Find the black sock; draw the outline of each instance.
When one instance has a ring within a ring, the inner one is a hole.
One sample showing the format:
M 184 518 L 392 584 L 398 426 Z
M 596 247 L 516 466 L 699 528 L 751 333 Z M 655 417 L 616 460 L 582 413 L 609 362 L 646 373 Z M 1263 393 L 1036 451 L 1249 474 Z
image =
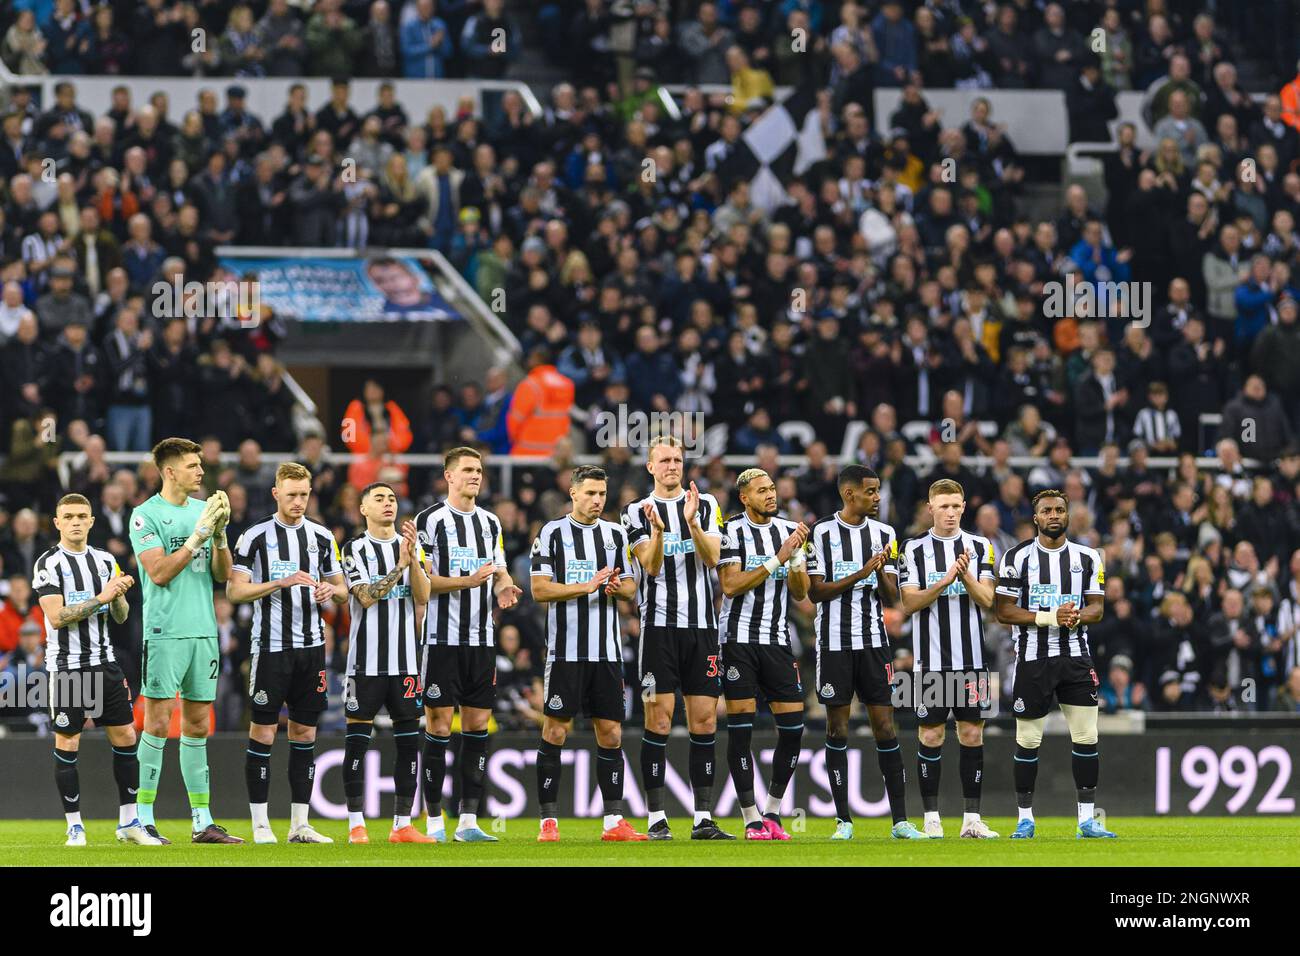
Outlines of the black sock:
M 441 813 L 441 809 L 446 771 L 446 753 L 450 738 L 437 736 L 424 732 L 423 770 L 423 787 L 422 792 L 427 814 L 431 817 L 438 817 Z
M 773 758 L 769 794 L 778 800 L 783 797 L 799 760 L 800 748 L 804 725 L 802 711 L 773 714 L 778 731 L 778 739 Z
M 1074 778 L 1079 795 L 1079 802 L 1092 803 L 1095 797 L 1095 792 L 1099 778 L 1099 764 L 1098 747 L 1096 743 L 1088 744 L 1072 743 L 1072 766 Z
M 893 822 L 897 823 L 907 819 L 905 795 L 905 771 L 900 748 L 896 737 L 888 740 L 876 740 L 876 744 L 879 766 L 883 776 Z
M 924 812 L 937 812 L 939 808 L 939 792 L 940 788 L 942 747 L 933 747 L 919 743 L 917 765 L 920 791 L 922 796 L 923 808 Z
M 398 816 L 410 816 L 418 786 L 419 733 L 418 729 L 394 733 L 396 752 L 393 775 L 395 796 L 394 805 L 394 814 Z
M 80 790 L 77 763 L 78 755 L 76 751 L 62 751 L 56 748 L 54 752 L 56 782 L 61 798 L 62 809 L 64 813 L 74 813 L 80 810 Z
M 479 732 L 461 732 L 461 750 L 459 766 L 460 786 L 461 791 L 459 809 L 461 813 L 479 813 L 486 772 L 487 751 L 489 739 L 488 732 L 484 730 Z
M 651 812 L 663 810 L 666 783 L 665 778 L 667 758 L 666 747 L 668 736 L 647 731 L 643 733 L 640 761 L 643 788 L 645 789 L 647 808 Z
M 623 777 L 624 759 L 621 747 L 611 748 L 597 747 L 597 773 L 598 785 L 602 796 L 605 814 L 623 814 Z
M 314 742 L 291 741 L 289 759 L 289 779 L 292 804 L 310 804 L 315 771 L 314 752 Z
M 343 766 L 344 791 L 348 810 L 352 812 L 363 812 L 365 796 L 364 761 L 370 742 L 372 725 L 368 723 L 352 723 L 347 725 L 345 741 L 345 756 Z
M 1017 807 L 1022 808 L 1032 808 L 1032 798 L 1038 767 L 1038 748 L 1027 748 L 1017 744 L 1014 759 L 1014 785 L 1017 796 Z
M 537 774 L 541 819 L 558 817 L 558 796 L 562 767 L 561 759 L 562 745 L 554 745 L 544 740 L 538 745 Z
M 698 812 L 711 813 L 714 780 L 715 734 L 690 734 L 689 776 L 694 798 L 694 809 Z
M 837 820 L 852 821 L 849 805 L 847 772 L 848 758 L 846 737 L 834 737 L 827 733 L 826 740 L 826 769 L 835 806 Z
M 959 769 L 964 800 L 964 811 L 970 813 L 980 813 L 982 787 L 982 774 L 984 758 L 984 748 L 982 744 L 974 746 L 960 745 Z
M 139 767 L 137 751 L 138 741 L 127 747 L 113 746 L 113 771 L 119 797 L 119 806 L 136 803 L 136 789 L 139 785 Z
M 730 771 L 741 807 L 755 806 L 752 758 L 750 754 L 754 713 L 728 715 L 728 730 L 727 753 Z
M 250 804 L 266 804 L 269 799 L 270 780 L 269 771 L 272 746 L 250 738 L 247 743 L 245 767 L 246 781 Z

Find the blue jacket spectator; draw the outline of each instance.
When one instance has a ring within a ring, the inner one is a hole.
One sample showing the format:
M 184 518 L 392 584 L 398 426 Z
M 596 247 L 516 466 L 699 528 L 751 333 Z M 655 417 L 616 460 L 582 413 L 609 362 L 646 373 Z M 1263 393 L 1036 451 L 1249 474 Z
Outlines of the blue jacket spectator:
M 434 15 L 434 0 L 416 0 L 417 15 L 405 22 L 401 28 L 401 47 L 404 76 L 408 78 L 441 78 L 445 76 L 446 60 L 454 53 L 447 24 L 440 18 Z
M 1274 308 L 1275 294 L 1269 279 L 1271 263 L 1267 256 L 1257 255 L 1252 261 L 1250 274 L 1246 281 L 1238 285 L 1234 295 L 1237 312 L 1235 327 L 1235 337 L 1238 347 L 1249 347 L 1257 335 L 1274 320 L 1275 312 Z
M 915 28 L 904 16 L 900 0 L 886 0 L 881 11 L 872 22 L 872 32 L 880 58 L 875 67 L 876 85 L 891 87 L 900 87 L 906 84 L 911 74 L 917 70 L 918 60 Z
M 660 347 L 658 334 L 652 326 L 641 326 L 636 332 L 636 350 L 626 361 L 626 377 L 632 403 L 635 408 L 646 411 L 659 410 L 667 411 L 671 409 L 682 389 L 679 370 L 670 352 Z M 666 401 L 661 408 L 656 406 L 655 399 L 660 397 Z

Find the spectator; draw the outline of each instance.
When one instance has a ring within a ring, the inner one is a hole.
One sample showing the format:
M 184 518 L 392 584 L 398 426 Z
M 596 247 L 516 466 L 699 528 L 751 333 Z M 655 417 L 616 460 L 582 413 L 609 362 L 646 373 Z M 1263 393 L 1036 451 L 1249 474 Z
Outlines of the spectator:
M 509 18 L 505 16 L 503 0 L 482 0 L 482 10 L 466 19 L 460 38 L 460 50 L 467 62 L 468 76 L 489 79 L 502 79 L 506 74 L 509 64 L 516 59 L 522 46 L 522 40 L 517 28 Z
M 305 40 L 307 52 L 306 73 L 311 76 L 324 76 L 347 77 L 354 75 L 354 66 L 363 44 L 363 34 L 354 21 L 341 11 L 342 0 L 320 0 L 306 25 Z
M 1045 88 L 1065 91 L 1069 90 L 1087 50 L 1082 37 L 1068 26 L 1063 9 L 1059 3 L 1049 3 L 1045 8 L 1043 26 L 1033 35 L 1033 52 L 1039 85 Z
M 573 407 L 574 383 L 557 370 L 552 362 L 550 353 L 544 348 L 535 348 L 528 354 L 526 362 L 527 374 L 516 388 L 510 403 L 507 422 L 512 454 L 544 458 L 551 454 L 559 441 L 567 436 L 570 427 L 569 410 Z
M 1283 448 L 1293 442 L 1293 430 L 1278 396 L 1269 393 L 1264 379 L 1256 373 L 1248 376 L 1240 393 L 1223 407 L 1221 431 L 1223 437 L 1241 441 L 1245 444 L 1247 456 L 1270 463 Z
M 382 428 L 388 435 L 388 446 L 385 450 L 401 454 L 410 448 L 413 438 L 409 418 L 397 402 L 386 398 L 384 388 L 375 378 L 369 378 L 364 382 L 361 397 L 352 400 L 345 411 L 342 427 L 344 443 L 353 454 L 363 454 L 368 452 L 371 432 Z
M 443 78 L 446 74 L 446 60 L 454 53 L 446 22 L 435 14 L 435 0 L 417 0 L 415 5 L 416 15 L 405 22 L 401 29 L 401 45 L 403 65 L 403 75 L 409 78 Z
M 288 0 L 270 0 L 265 13 L 256 26 L 257 45 L 265 52 L 264 64 L 268 76 L 301 76 L 307 53 L 305 29 L 296 12 L 291 9 Z

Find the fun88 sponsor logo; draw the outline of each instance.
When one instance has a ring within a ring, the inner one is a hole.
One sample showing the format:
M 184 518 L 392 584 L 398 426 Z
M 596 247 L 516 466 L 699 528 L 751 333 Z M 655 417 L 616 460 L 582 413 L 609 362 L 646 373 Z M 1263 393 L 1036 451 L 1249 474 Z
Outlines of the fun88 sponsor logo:
M 1082 600 L 1080 595 L 1070 593 L 1062 594 L 1057 584 L 1030 584 L 1030 600 L 1033 605 L 1046 609 L 1050 609 L 1071 602 L 1077 606 L 1082 606 Z
M 663 537 L 664 555 L 670 556 L 694 553 L 696 549 L 693 541 L 688 535 L 683 541 L 683 537 L 680 533 L 670 532 L 664 532 Z
M 491 563 L 492 558 L 479 556 L 474 548 L 466 547 L 454 547 L 450 548 L 449 563 L 451 573 L 472 574 L 485 564 Z
M 65 603 L 66 606 L 72 606 L 91 599 L 95 597 L 95 593 L 89 590 L 73 590 L 68 593 Z M 109 605 L 103 605 L 94 613 L 101 614 L 106 614 L 109 609 Z
M 596 561 L 589 559 L 569 559 L 566 564 L 566 583 L 589 583 L 596 574 Z
M 840 580 L 856 573 L 862 569 L 862 563 L 854 560 L 836 560 L 831 564 L 832 580 Z M 876 586 L 876 573 L 874 572 L 858 584 L 862 586 Z
M 765 555 L 751 553 L 746 555 L 745 570 L 749 571 L 762 566 L 769 556 Z M 775 579 L 785 579 L 789 575 L 786 567 L 782 565 L 778 569 L 771 577 Z
M 958 580 L 949 585 L 940 592 L 940 596 L 947 597 L 965 595 L 967 591 L 962 581 Z M 940 582 L 945 576 L 946 572 L 930 571 L 927 575 L 926 585 L 927 589 Z

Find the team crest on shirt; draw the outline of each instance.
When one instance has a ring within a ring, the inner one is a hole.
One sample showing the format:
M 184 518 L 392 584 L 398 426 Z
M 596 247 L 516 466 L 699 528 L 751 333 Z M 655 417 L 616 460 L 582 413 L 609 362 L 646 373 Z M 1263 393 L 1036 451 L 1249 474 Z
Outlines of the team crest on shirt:
M 269 697 L 265 690 L 259 690 L 254 697 L 253 701 L 256 705 L 263 706 L 267 705 L 269 702 Z
M 63 728 L 69 727 L 70 719 L 66 712 L 59 712 L 55 718 L 54 722 L 56 726 Z
M 1070 571 L 1075 574 L 1082 573 L 1083 568 L 1081 564 L 1072 564 L 1070 567 Z
M 1022 713 L 1026 710 L 1023 698 L 1018 698 L 1014 701 L 1013 710 L 1016 713 Z
M 548 707 L 553 710 L 559 710 L 564 706 L 561 697 L 557 694 L 552 695 L 548 703 Z
M 441 691 L 439 685 L 435 684 L 430 684 L 426 689 L 426 696 L 431 699 L 435 699 L 441 697 Z
M 729 681 L 737 681 L 740 677 L 739 670 L 733 666 L 728 668 L 726 676 Z
M 828 682 L 824 684 L 820 690 L 820 696 L 826 698 L 830 698 L 834 696 L 834 690 L 833 685 Z
M 359 710 L 359 701 L 354 697 L 348 699 L 346 702 L 346 710 L 354 712 Z
M 607 541 L 604 546 L 605 550 L 610 551 L 614 551 L 617 547 L 616 543 L 612 541 Z
M 928 716 L 928 709 L 923 705 L 918 705 L 915 711 L 917 718 L 923 719 Z
M 312 554 L 317 554 L 319 550 L 318 546 L 314 541 L 308 544 L 307 553 Z

